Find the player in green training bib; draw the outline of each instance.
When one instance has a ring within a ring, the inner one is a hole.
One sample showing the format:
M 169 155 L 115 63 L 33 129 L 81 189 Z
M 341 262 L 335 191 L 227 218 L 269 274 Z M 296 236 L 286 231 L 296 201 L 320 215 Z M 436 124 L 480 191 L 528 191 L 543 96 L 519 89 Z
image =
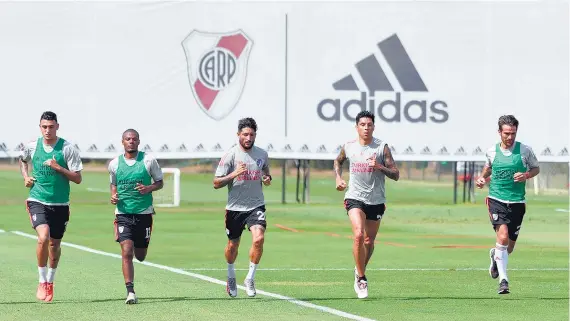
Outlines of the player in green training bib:
M 37 289 L 36 296 L 39 300 L 49 302 L 53 300 L 54 279 L 61 253 L 60 245 L 70 217 L 69 203 L 70 195 L 70 181 L 79 184 L 82 180 L 81 172 L 83 168 L 82 163 L 78 150 L 70 143 L 64 139 L 57 136 L 57 131 L 59 127 L 56 114 L 47 110 L 40 117 L 40 129 L 43 136 L 25 145 L 20 156 L 20 169 L 24 179 L 24 186 L 30 188 L 29 196 L 26 201 L 26 205 L 30 221 L 38 236 L 38 240 L 36 252 L 39 276 L 39 284 Z M 31 177 L 29 173 L 28 166 L 31 161 L 33 167 Z
M 496 246 L 490 249 L 490 264 L 489 273 L 493 279 L 499 278 L 498 294 L 506 294 L 510 293 L 507 271 L 508 257 L 514 249 L 522 224 L 526 209 L 525 203 L 526 181 L 539 174 L 539 166 L 538 161 L 532 149 L 528 146 L 516 141 L 516 137 L 519 124 L 518 120 L 512 115 L 508 115 L 499 117 L 498 126 L 498 131 L 502 141 L 489 148 L 486 154 L 486 164 L 481 175 L 476 182 L 477 188 L 483 188 L 486 182 L 490 178 L 489 194 L 486 200 L 491 223 L 496 233 Z
M 144 152 L 137 150 L 140 143 L 138 131 L 129 128 L 122 134 L 122 142 L 125 152 L 111 161 L 108 168 L 110 175 L 111 204 L 116 205 L 115 214 L 115 240 L 120 243 L 122 252 L 122 269 L 127 291 L 126 304 L 134 304 L 138 301 L 134 289 L 134 276 L 133 255 L 141 262 L 145 259 L 150 241 L 152 230 L 154 212 L 152 191 L 160 190 L 163 186 L 163 174 L 157 160 Z

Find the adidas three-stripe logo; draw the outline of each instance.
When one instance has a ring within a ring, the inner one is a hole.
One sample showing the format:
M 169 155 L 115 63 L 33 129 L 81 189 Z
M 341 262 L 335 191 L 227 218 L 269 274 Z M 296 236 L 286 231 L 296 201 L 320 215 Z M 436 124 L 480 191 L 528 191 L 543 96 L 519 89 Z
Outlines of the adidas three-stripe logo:
M 377 45 L 400 85 L 404 91 L 420 92 L 424 92 L 428 91 L 423 81 L 398 36 L 395 34 L 377 44 Z M 373 93 L 377 91 L 394 91 L 394 88 L 388 79 L 380 64 L 373 53 L 360 61 L 356 63 L 356 68 L 367 88 L 368 92 Z M 349 75 L 332 84 L 335 90 L 354 91 L 360 91 L 352 75 Z
M 396 33 L 376 44 L 381 52 L 371 54 L 356 63 L 356 73 L 350 74 L 333 83 L 334 92 L 329 92 L 332 96 L 325 97 L 316 104 L 316 114 L 322 121 L 339 121 L 343 120 L 355 121 L 357 114 L 361 111 L 368 111 L 377 116 L 381 122 L 394 123 L 406 122 L 410 124 L 419 123 L 446 123 L 449 119 L 448 104 L 433 93 L 429 92 L 423 80 L 399 38 Z M 386 75 L 385 70 L 392 71 Z M 343 94 L 339 91 L 348 91 Z

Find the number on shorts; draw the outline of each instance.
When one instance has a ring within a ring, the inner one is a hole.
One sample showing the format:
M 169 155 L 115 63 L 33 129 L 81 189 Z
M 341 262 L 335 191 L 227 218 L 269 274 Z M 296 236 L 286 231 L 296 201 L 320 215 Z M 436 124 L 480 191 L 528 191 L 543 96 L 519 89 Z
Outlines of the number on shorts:
M 257 212 L 258 218 L 258 220 L 265 221 L 265 213 L 261 211 L 259 211 Z
M 148 239 L 150 238 L 150 235 L 151 229 L 152 228 L 148 227 L 146 229 L 146 234 L 145 238 Z

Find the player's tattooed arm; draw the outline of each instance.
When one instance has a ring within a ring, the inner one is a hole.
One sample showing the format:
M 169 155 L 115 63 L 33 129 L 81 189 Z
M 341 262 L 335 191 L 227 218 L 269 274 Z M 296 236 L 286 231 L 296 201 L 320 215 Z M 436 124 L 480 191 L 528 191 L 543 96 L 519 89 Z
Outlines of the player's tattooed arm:
M 268 159 L 266 159 L 266 163 L 265 164 L 262 168 L 262 182 L 265 186 L 269 186 L 271 183 L 272 177 L 271 177 L 269 168 Z
M 343 145 L 340 151 L 338 156 L 337 157 L 334 161 L 334 165 L 333 165 L 336 178 L 341 178 L 342 174 L 342 168 L 343 164 L 346 160 L 347 159 L 345 150 Z
M 214 188 L 214 189 L 218 189 L 223 187 L 229 184 L 235 178 L 247 171 L 247 169 L 246 164 L 241 163 L 237 166 L 235 170 L 229 174 L 225 176 L 215 177 L 213 182 Z
M 391 151 L 388 145 L 385 145 L 384 150 L 384 166 L 380 166 L 379 170 L 383 172 L 387 177 L 395 181 L 398 181 L 399 179 L 400 174 L 395 162 L 391 153 Z

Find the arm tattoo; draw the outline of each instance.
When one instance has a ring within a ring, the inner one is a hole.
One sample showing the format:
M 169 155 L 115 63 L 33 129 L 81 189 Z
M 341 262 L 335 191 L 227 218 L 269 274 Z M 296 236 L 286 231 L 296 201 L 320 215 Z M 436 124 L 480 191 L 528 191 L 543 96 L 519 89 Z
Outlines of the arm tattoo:
M 214 180 L 214 188 L 217 189 L 224 187 L 230 183 L 234 178 L 232 174 L 234 173 L 231 173 L 227 175 L 222 177 L 216 177 Z
M 395 181 L 399 181 L 399 170 L 396 165 L 396 164 L 391 154 L 391 151 L 388 145 L 385 145 L 384 150 L 384 165 L 380 170 L 389 178 Z
M 269 165 L 266 165 L 266 166 L 262 168 L 262 171 L 263 175 L 270 176 L 270 174 Z
M 337 157 L 334 161 L 334 170 L 335 174 L 337 177 L 341 177 L 342 173 L 342 167 L 345 160 L 347 159 L 344 147 L 341 147 L 341 149 L 338 156 Z

